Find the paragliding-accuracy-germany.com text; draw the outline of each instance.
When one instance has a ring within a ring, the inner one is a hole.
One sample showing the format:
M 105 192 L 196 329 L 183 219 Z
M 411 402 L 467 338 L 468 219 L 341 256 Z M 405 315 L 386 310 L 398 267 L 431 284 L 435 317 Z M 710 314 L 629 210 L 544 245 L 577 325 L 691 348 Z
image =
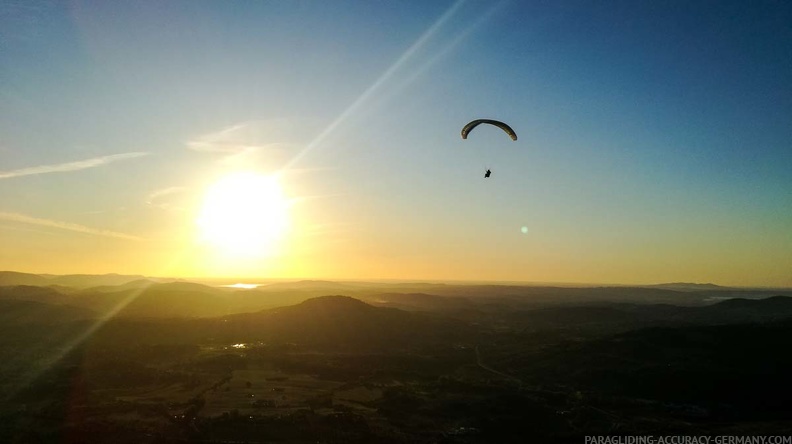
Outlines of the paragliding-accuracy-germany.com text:
M 723 435 L 712 436 L 678 435 L 659 436 L 647 435 L 612 436 L 593 435 L 585 437 L 584 444 L 792 444 L 792 435 L 784 436 L 757 436 Z

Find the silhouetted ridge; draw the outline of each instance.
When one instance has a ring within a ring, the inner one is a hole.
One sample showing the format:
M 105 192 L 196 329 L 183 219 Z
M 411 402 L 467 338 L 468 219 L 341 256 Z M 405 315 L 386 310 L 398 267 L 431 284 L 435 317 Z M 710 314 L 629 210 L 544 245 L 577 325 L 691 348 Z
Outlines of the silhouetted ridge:
M 62 302 L 67 298 L 63 294 L 52 288 L 40 286 L 22 285 L 16 285 L 14 286 L 4 286 L 0 287 L 0 299 L 10 299 L 25 300 L 43 302 Z
M 95 313 L 87 309 L 68 305 L 54 304 L 45 303 L 31 300 L 0 300 L 0 324 L 6 326 L 13 323 L 19 324 L 21 323 L 52 324 L 87 319 L 95 317 Z
M 716 284 L 708 283 L 699 283 L 679 282 L 675 282 L 671 283 L 660 284 L 660 285 L 675 286 L 683 286 L 690 287 L 707 288 L 711 289 L 720 288 L 725 288 Z
M 353 310 L 361 311 L 362 310 L 372 310 L 374 307 L 362 301 L 348 296 L 336 295 L 328 295 L 309 299 L 292 307 L 296 308 L 313 309 L 334 310 L 338 311 Z
M 336 295 L 312 298 L 295 305 L 283 307 L 271 310 L 271 315 L 293 318 L 296 323 L 298 319 L 302 322 L 320 323 L 325 322 L 330 326 L 340 321 L 353 322 L 357 325 L 368 325 L 375 326 L 379 322 L 393 322 L 393 318 L 400 320 L 411 317 L 411 313 L 395 309 L 375 307 L 352 297 Z
M 792 297 L 784 296 L 775 296 L 763 299 L 754 299 L 736 298 L 725 300 L 713 305 L 714 307 L 738 309 L 743 308 L 750 308 L 752 309 L 761 307 L 764 308 L 787 308 L 792 309 Z
M 145 276 L 139 275 L 124 275 L 112 273 L 110 274 L 97 275 L 85 274 L 59 275 L 43 275 L 53 284 L 79 288 L 87 288 L 99 286 L 105 286 L 122 285 L 135 280 L 145 279 Z
M 468 331 L 465 324 L 458 321 L 422 313 L 410 312 L 393 308 L 376 307 L 349 296 L 332 295 L 313 298 L 294 305 L 245 314 L 230 315 L 223 318 L 216 324 L 216 333 L 220 336 L 227 335 L 227 340 L 232 341 L 239 337 L 251 335 L 268 343 L 291 343 L 362 349 L 387 349 L 392 350 L 410 346 L 425 346 L 456 339 L 460 335 Z
M 28 285 L 37 286 L 42 286 L 51 283 L 44 277 L 39 275 L 9 271 L 0 271 L 0 286 Z
M 114 292 L 128 290 L 141 290 L 157 284 L 157 282 L 153 280 L 145 279 L 140 279 L 132 281 L 119 285 L 108 285 L 92 287 L 82 290 L 89 292 Z
M 167 291 L 190 292 L 197 292 L 216 293 L 218 289 L 202 284 L 184 281 L 182 282 L 154 283 L 148 285 L 148 289 L 155 291 Z M 147 285 L 141 285 L 145 287 Z
M 698 283 L 676 282 L 671 283 L 665 283 L 647 286 L 651 288 L 659 288 L 671 290 L 682 291 L 691 291 L 714 290 L 728 290 L 729 288 L 710 283 Z

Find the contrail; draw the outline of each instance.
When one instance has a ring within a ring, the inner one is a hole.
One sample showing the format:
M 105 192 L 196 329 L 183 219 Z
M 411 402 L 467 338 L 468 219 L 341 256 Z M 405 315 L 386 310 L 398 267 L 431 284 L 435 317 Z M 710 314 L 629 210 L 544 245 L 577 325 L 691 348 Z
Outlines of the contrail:
M 142 238 L 127 234 L 106 230 L 95 229 L 77 224 L 38 218 L 33 217 L 17 213 L 0 212 L 0 220 L 4 220 L 35 225 L 56 228 L 81 233 L 93 235 L 138 241 L 145 240 Z
M 96 167 L 117 161 L 145 156 L 150 154 L 145 152 L 131 152 L 105 156 L 59 164 L 37 166 L 8 171 L 0 171 L 0 179 L 4 179 L 25 176 L 61 172 L 66 172 L 82 170 Z
M 398 71 L 400 67 L 406 63 L 412 58 L 415 53 L 419 51 L 450 18 L 461 6 L 467 0 L 457 0 L 454 4 L 445 11 L 434 24 L 429 27 L 375 82 L 371 85 L 344 111 L 332 122 L 311 142 L 305 147 L 283 168 L 287 169 L 298 162 L 303 157 L 319 145 L 340 125 L 351 115 L 355 113 L 358 109 Z

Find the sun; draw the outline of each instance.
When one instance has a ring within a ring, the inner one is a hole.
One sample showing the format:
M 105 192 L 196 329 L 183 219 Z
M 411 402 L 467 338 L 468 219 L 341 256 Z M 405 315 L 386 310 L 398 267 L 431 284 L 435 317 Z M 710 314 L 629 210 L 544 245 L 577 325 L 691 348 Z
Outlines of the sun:
M 208 189 L 197 222 L 200 232 L 201 241 L 209 244 L 224 253 L 239 257 L 260 257 L 273 255 L 279 241 L 287 230 L 289 221 L 288 212 L 289 204 L 276 178 L 250 172 L 237 172 L 221 178 Z

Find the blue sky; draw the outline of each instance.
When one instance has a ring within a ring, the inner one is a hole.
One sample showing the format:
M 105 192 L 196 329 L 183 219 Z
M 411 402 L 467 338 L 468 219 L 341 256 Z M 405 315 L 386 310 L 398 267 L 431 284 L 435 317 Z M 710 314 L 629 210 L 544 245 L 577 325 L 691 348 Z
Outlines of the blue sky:
M 296 277 L 509 280 L 604 283 L 713 282 L 734 285 L 792 285 L 792 27 L 792 6 L 784 2 L 318 2 L 3 2 L 0 19 L 0 240 L 8 246 L 0 256 L 0 268 L 37 272 L 119 272 L 161 275 L 229 275 Z M 263 261 L 234 261 L 236 269 L 186 258 L 212 254 L 194 245 L 194 221 L 207 189 L 219 178 L 242 169 L 280 176 L 284 192 L 293 198 L 292 230 L 279 253 Z M 494 128 L 480 127 L 464 142 L 458 132 L 467 121 L 481 117 L 507 120 L 520 136 L 516 143 Z

